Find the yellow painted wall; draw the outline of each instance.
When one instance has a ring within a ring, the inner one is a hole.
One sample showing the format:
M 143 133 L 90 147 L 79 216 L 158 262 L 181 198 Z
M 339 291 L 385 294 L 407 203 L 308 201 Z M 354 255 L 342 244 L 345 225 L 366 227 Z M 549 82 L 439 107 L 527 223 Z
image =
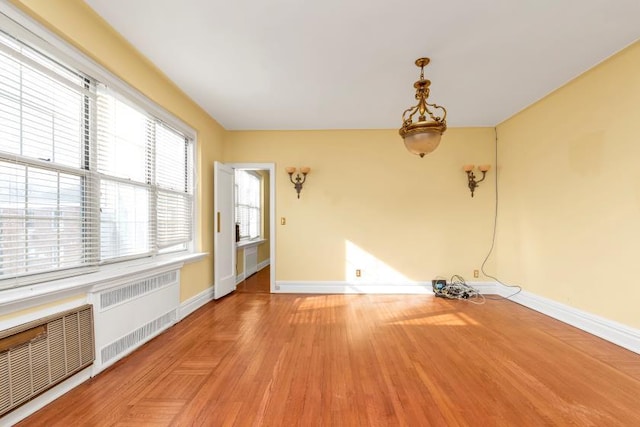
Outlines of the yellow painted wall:
M 476 197 L 471 199 L 462 165 L 466 163 L 490 163 L 494 156 L 494 130 L 490 128 L 448 129 L 437 151 L 422 159 L 407 152 L 396 130 L 227 132 L 225 142 L 225 162 L 275 162 L 277 237 L 276 245 L 277 281 L 337 281 L 352 280 L 356 267 L 363 270 L 363 282 L 384 278 L 429 280 L 438 275 L 460 274 L 472 280 L 472 270 L 479 267 L 490 245 L 494 207 L 493 174 L 477 191 Z M 285 170 L 286 166 L 308 166 L 312 168 L 299 200 Z M 286 217 L 287 225 L 280 226 L 280 217 Z
M 640 288 L 634 279 L 639 254 L 640 227 L 640 42 L 637 42 L 515 116 L 498 126 L 500 167 L 499 180 L 499 209 L 497 266 L 499 275 L 503 280 L 521 285 L 528 291 L 637 328 L 640 324 L 637 303 L 640 299 Z
M 213 162 L 276 162 L 276 218 L 287 217 L 287 226 L 278 225 L 277 258 L 277 279 L 297 281 L 352 280 L 355 268 L 363 268 L 363 280 L 387 277 L 428 280 L 437 275 L 460 274 L 470 279 L 472 270 L 479 267 L 490 243 L 493 214 L 493 170 L 471 199 L 461 165 L 467 163 L 493 163 L 493 128 L 448 129 L 439 148 L 423 159 L 407 154 L 395 130 L 227 132 L 101 19 L 82 0 L 11 0 L 12 2 L 125 81 L 193 127 L 198 132 L 198 248 L 211 254 L 202 261 L 187 265 L 182 272 L 181 301 L 200 293 L 213 283 L 213 202 L 212 198 Z M 640 289 L 622 275 L 633 271 L 636 243 L 640 237 L 640 170 L 636 164 L 639 157 L 640 43 L 635 44 L 498 126 L 500 167 L 500 212 L 495 267 L 501 279 L 521 285 L 530 292 L 636 327 L 640 326 L 634 303 L 640 296 Z M 283 167 L 309 165 L 313 169 L 298 201 Z
M 181 300 L 183 301 L 199 293 L 213 284 L 213 241 L 212 237 L 213 223 L 213 161 L 221 158 L 224 129 L 189 98 L 150 62 L 141 55 L 86 4 L 80 0 L 12 0 L 13 3 L 107 69 L 188 124 L 197 131 L 197 160 L 198 172 L 197 185 L 198 209 L 198 250 L 210 253 L 205 259 L 199 262 L 186 265 L 181 272 Z

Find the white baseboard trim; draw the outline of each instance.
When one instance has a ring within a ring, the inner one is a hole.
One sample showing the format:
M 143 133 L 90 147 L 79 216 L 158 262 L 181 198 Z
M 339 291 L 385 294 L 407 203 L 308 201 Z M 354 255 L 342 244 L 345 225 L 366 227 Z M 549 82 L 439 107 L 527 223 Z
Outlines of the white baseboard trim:
M 327 294 L 429 294 L 433 294 L 431 282 L 380 283 L 355 282 L 341 281 L 276 281 L 275 293 Z M 495 285 L 491 282 L 469 282 L 468 284 L 479 290 L 482 293 L 495 293 Z
M 496 294 L 496 286 L 494 282 L 466 282 L 468 285 L 474 288 L 481 294 Z
M 616 322 L 534 294 L 524 290 L 509 299 L 526 307 L 561 321 L 596 336 L 620 346 L 633 352 L 640 354 L 640 330 Z M 497 294 L 506 297 L 514 293 L 513 289 L 496 283 Z
M 333 281 L 327 281 L 323 282 L 315 281 L 276 281 L 275 293 L 327 294 L 433 294 L 431 284 L 421 283 L 413 283 L 385 284 Z
M 5 426 L 11 426 L 18 423 L 63 395 L 87 380 L 91 378 L 91 365 L 83 370 L 30 401 L 12 411 L 0 418 L 0 425 Z
M 270 265 L 270 259 L 267 259 L 257 264 L 257 271 L 259 271 Z
M 237 285 L 246 279 L 244 271 L 236 276 L 236 285 Z
M 214 296 L 214 292 L 213 285 L 198 294 L 181 303 L 178 309 L 179 311 L 179 316 L 178 321 L 182 320 L 188 316 L 207 303 L 213 300 Z

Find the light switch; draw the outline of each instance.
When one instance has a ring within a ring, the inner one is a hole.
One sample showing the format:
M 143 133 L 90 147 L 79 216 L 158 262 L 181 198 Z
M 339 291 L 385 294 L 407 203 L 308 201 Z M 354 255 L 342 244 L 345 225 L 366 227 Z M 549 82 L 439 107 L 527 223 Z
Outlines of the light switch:
M 285 217 L 281 217 L 281 219 L 280 224 L 282 225 L 286 225 L 286 219 Z

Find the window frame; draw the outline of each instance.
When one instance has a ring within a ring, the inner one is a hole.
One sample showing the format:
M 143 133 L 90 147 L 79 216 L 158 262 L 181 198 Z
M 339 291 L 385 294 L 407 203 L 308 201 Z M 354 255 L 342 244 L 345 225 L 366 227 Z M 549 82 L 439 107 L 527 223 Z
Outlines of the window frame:
M 239 172 L 247 174 L 257 179 L 258 184 L 259 204 L 257 208 L 258 214 L 258 219 L 257 223 L 258 233 L 255 237 L 251 237 L 251 235 L 243 237 L 241 231 L 240 233 L 238 242 L 240 243 L 249 242 L 262 239 L 264 234 L 263 228 L 264 226 L 263 222 L 264 216 L 263 186 L 264 184 L 262 177 L 259 173 L 253 170 L 241 169 L 235 169 L 235 175 Z M 238 184 L 235 176 L 234 175 L 235 197 L 234 205 L 235 221 L 237 225 L 239 219 L 237 214 L 239 207 L 239 196 L 240 192 L 238 188 Z M 249 209 L 255 209 L 253 206 L 245 206 Z
M 97 265 L 82 266 L 8 278 L 0 281 L 0 292 L 5 293 L 9 290 L 20 291 L 20 287 L 36 283 L 44 292 L 45 282 L 53 282 L 58 279 L 85 275 L 89 276 L 104 269 L 109 265 L 118 264 L 124 268 L 134 265 L 142 269 L 145 264 L 152 265 L 179 260 L 184 261 L 202 259 L 202 254 L 196 253 L 199 207 L 197 178 L 198 174 L 198 141 L 196 131 L 181 120 L 128 84 L 63 40 L 14 5 L 2 2 L 0 6 L 0 27 L 17 39 L 61 63 L 88 76 L 92 79 L 107 86 L 125 100 L 154 118 L 156 122 L 178 131 L 191 141 L 191 227 L 190 240 L 186 243 L 184 251 L 167 253 L 157 249 L 154 254 L 109 260 L 105 262 L 98 260 Z M 51 171 L 65 170 L 59 166 L 36 160 L 29 160 L 35 166 Z M 100 183 L 96 170 L 87 170 L 86 176 L 92 178 L 92 182 L 99 187 Z M 95 139 L 96 126 L 91 126 L 91 138 Z M 58 285 L 51 283 L 52 289 L 59 289 Z M 95 115 L 95 108 L 91 114 Z M 95 165 L 95 158 L 91 159 Z

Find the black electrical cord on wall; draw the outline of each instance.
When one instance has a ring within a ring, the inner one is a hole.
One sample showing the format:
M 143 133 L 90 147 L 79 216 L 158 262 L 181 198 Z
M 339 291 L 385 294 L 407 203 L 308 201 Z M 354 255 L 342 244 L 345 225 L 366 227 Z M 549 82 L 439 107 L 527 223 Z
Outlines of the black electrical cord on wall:
M 516 295 L 522 291 L 521 285 L 510 285 L 503 282 L 496 277 L 487 273 L 484 268 L 486 263 L 494 250 L 495 244 L 497 224 L 499 199 L 498 182 L 498 142 L 497 127 L 494 127 L 495 137 L 495 197 L 494 218 L 492 238 L 490 248 L 481 266 L 481 271 L 483 275 L 492 279 L 504 286 L 517 289 L 517 291 L 504 298 L 508 299 Z

